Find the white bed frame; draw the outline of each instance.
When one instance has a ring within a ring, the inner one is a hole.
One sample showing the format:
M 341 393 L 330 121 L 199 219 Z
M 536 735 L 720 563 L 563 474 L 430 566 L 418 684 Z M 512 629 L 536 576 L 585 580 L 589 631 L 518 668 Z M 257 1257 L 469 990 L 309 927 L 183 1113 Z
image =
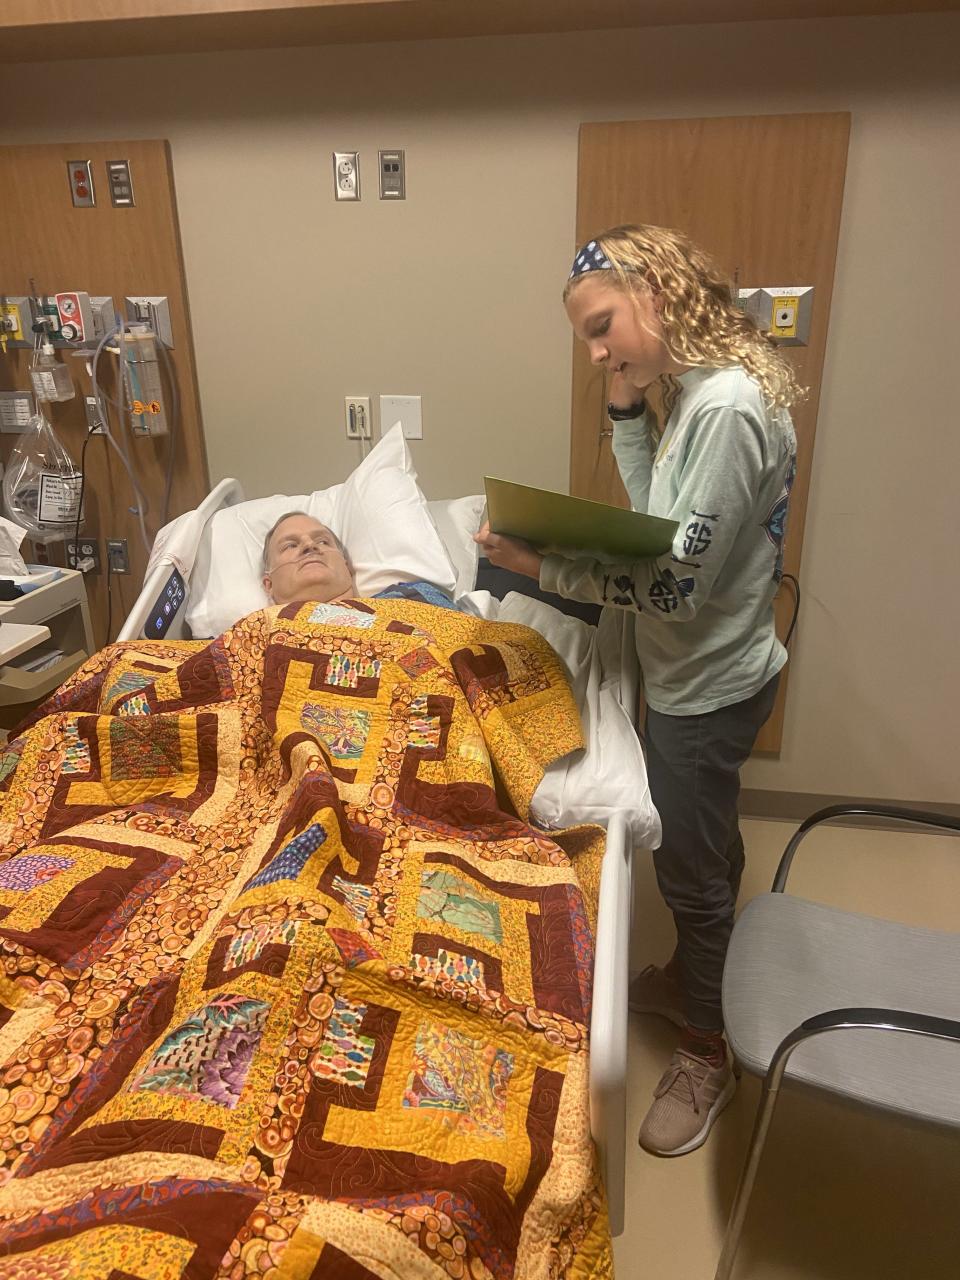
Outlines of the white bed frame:
M 591 1130 L 598 1149 L 601 1174 L 606 1189 L 611 1233 L 620 1236 L 624 1226 L 629 943 L 633 895 L 632 862 L 634 851 L 629 811 L 612 811 L 608 817 L 606 846 L 602 864 L 591 1013 L 589 1081 Z M 162 552 L 148 572 L 139 596 L 117 637 L 121 642 L 148 638 L 144 630 L 176 564 Z M 245 501 L 242 488 L 236 479 L 225 479 L 215 486 L 196 510 L 196 544 L 207 522 L 219 510 Z M 637 707 L 638 671 L 635 663 L 625 660 L 621 674 L 621 701 L 625 707 Z M 190 639 L 185 602 L 174 615 L 165 639 Z M 182 572 L 189 598 L 190 572 Z

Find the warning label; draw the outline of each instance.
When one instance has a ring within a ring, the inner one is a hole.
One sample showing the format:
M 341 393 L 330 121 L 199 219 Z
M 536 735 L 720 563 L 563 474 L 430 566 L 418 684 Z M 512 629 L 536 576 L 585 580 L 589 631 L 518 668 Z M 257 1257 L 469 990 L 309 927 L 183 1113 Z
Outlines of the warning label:
M 38 518 L 41 524 L 60 525 L 76 524 L 79 506 L 82 478 L 80 472 L 71 475 L 43 472 L 40 477 Z

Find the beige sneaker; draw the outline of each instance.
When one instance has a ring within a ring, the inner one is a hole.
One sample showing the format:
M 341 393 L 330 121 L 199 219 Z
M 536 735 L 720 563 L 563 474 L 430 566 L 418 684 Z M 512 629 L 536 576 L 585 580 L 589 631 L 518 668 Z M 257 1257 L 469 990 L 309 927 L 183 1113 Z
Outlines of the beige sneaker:
M 734 1095 L 736 1084 L 726 1051 L 723 1065 L 715 1068 L 703 1059 L 689 1055 L 678 1049 L 674 1054 L 655 1091 L 655 1097 L 640 1130 L 639 1141 L 642 1147 L 653 1154 L 664 1156 L 682 1155 L 695 1149 L 704 1143 L 716 1118 Z
M 664 969 L 650 963 L 630 983 L 628 993 L 628 1004 L 630 1009 L 638 1013 L 659 1015 L 681 1027 L 685 1026 L 684 998 L 681 985 Z

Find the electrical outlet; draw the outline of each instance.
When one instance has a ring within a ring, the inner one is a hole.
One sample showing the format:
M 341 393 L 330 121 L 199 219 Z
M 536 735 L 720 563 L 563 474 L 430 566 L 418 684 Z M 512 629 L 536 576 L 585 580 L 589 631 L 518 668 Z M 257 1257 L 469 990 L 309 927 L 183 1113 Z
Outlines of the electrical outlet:
M 345 401 L 345 419 L 346 435 L 348 439 L 357 440 L 371 440 L 370 403 L 370 396 L 346 396 Z
M 360 185 L 359 152 L 333 152 L 335 187 L 335 196 L 337 200 L 359 201 L 361 197 Z
M 75 207 L 94 207 L 96 202 L 94 190 L 92 165 L 90 160 L 72 160 L 67 162 L 68 175 L 70 183 L 72 202 Z
M 108 563 L 111 574 L 115 575 L 130 574 L 127 539 L 107 539 L 106 548 Z
M 71 569 L 79 569 L 85 574 L 89 573 L 98 574 L 101 570 L 99 543 L 93 539 L 82 539 L 78 542 L 72 539 L 68 539 L 66 545 L 67 567 Z

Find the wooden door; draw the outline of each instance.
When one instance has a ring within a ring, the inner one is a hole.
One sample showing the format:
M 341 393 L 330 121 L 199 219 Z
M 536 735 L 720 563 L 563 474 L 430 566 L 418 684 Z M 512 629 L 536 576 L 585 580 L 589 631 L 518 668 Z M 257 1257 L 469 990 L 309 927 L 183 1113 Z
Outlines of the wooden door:
M 783 570 L 798 577 L 837 247 L 850 122 L 848 113 L 815 114 L 651 121 L 582 125 L 580 132 L 577 226 L 577 245 L 618 223 L 641 222 L 677 228 L 708 250 L 740 286 L 812 285 L 815 289 L 809 346 L 786 348 L 801 383 L 810 389 L 808 399 L 791 410 L 798 436 L 798 472 L 792 495 Z M 570 487 L 573 494 L 626 506 L 627 500 L 612 453 L 604 410 L 607 398 L 604 373 L 590 365 L 584 344 L 574 343 Z M 774 713 L 758 739 L 757 751 L 776 751 L 780 746 L 787 682 L 784 678 Z M 783 636 L 794 608 L 790 587 L 783 587 L 777 598 L 778 629 Z
M 3 232 L 0 236 L 0 295 L 20 295 L 43 294 L 72 291 L 111 296 L 119 309 L 127 295 L 168 297 L 174 345 L 170 354 L 176 373 L 180 410 L 171 436 L 131 438 L 122 427 L 130 459 L 150 504 L 146 522 L 151 540 L 161 522 L 167 465 L 174 450 L 168 519 L 197 505 L 208 490 L 208 471 L 201 423 L 169 145 L 163 141 L 50 144 L 0 147 L 0 188 L 3 192 Z M 97 642 L 113 637 L 139 593 L 147 559 L 136 517 L 129 512 L 135 500 L 122 463 L 101 435 L 89 440 L 85 461 L 85 535 L 100 542 L 101 573 L 85 575 Z M 78 465 L 87 431 L 83 397 L 91 391 L 85 361 L 59 350 L 74 376 L 76 398 L 44 406 L 46 415 Z M 104 541 L 108 538 L 127 539 L 131 574 L 112 578 L 112 636 L 106 637 L 107 602 Z M 96 204 L 94 208 L 73 208 L 66 162 L 79 159 L 92 161 Z M 130 160 L 135 207 L 113 207 L 107 189 L 106 161 Z M 30 351 L 10 349 L 0 359 L 0 389 L 29 388 Z M 101 362 L 107 392 L 113 393 L 116 358 L 104 356 Z M 48 545 L 51 562 L 65 564 L 63 542 Z M 17 436 L 0 435 L 0 452 L 5 463 Z M 110 422 L 115 433 L 122 428 L 115 411 Z M 172 388 L 167 384 L 167 413 L 172 409 Z

